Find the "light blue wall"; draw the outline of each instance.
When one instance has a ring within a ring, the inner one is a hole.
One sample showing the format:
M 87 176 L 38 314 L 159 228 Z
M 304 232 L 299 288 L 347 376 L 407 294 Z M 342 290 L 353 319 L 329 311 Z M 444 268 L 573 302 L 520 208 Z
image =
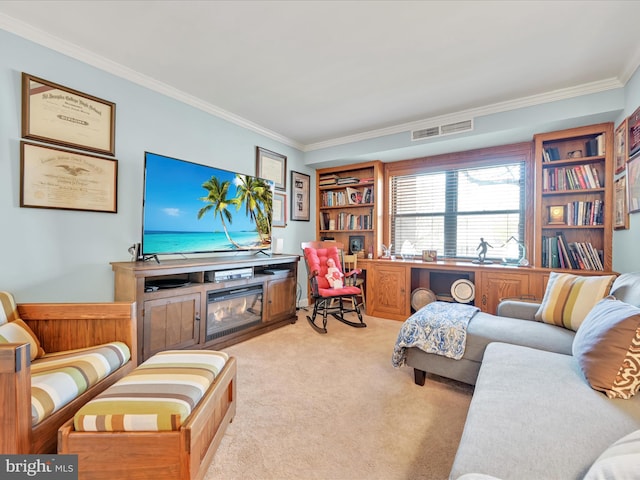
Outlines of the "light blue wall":
M 10 290 L 19 302 L 38 301 L 113 301 L 113 274 L 109 262 L 129 260 L 128 247 L 141 238 L 142 198 L 144 150 L 249 174 L 255 174 L 255 149 L 257 145 L 288 156 L 288 169 L 314 175 L 313 170 L 304 165 L 301 152 L 197 109 L 6 32 L 0 29 L 0 203 L 0 216 L 3 228 L 0 237 L 0 290 Z M 27 208 L 19 208 L 20 182 L 21 72 L 28 73 L 116 103 L 116 157 L 118 161 L 118 214 Z M 290 222 L 285 229 L 274 229 L 274 236 L 284 238 L 284 253 L 299 253 L 300 242 L 315 238 L 314 222 Z M 301 264 L 300 280 L 304 281 L 304 268 Z M 316 199 L 312 190 L 312 206 Z
M 615 271 L 622 272 L 629 272 L 640 271 L 640 257 L 638 245 L 640 244 L 640 212 L 630 214 L 629 222 L 630 228 L 627 230 L 618 230 L 614 231 L 613 240 L 613 267 Z M 625 87 L 625 104 L 624 113 L 616 121 L 616 126 L 626 117 L 633 113 L 640 105 L 640 68 L 634 74 Z
M 303 153 L 293 148 L 165 96 L 4 31 L 0 30 L 0 213 L 3 229 L 0 238 L 0 290 L 12 291 L 19 302 L 36 301 L 111 301 L 113 297 L 113 276 L 109 262 L 129 260 L 127 247 L 140 240 L 142 207 L 143 152 L 150 151 L 245 173 L 255 173 L 255 146 L 259 145 L 288 156 L 288 168 L 314 176 L 314 169 L 348 161 L 362 161 L 374 158 L 390 161 L 530 140 L 534 133 L 625 118 L 640 104 L 640 76 L 637 72 L 625 88 L 476 118 L 474 133 L 441 138 L 427 144 L 417 145 L 409 140 L 406 132 Z M 118 195 L 118 214 L 25 208 L 19 208 L 20 170 L 21 75 L 22 71 L 116 103 L 116 157 L 119 162 Z M 634 250 L 640 231 L 640 214 L 631 215 L 631 230 L 614 232 L 614 269 L 621 272 L 640 270 L 640 258 Z M 288 222 L 286 229 L 275 229 L 274 236 L 284 238 L 285 253 L 299 253 L 299 243 L 315 236 L 315 190 L 311 189 L 311 222 Z M 306 286 L 305 269 L 301 264 L 298 284 Z

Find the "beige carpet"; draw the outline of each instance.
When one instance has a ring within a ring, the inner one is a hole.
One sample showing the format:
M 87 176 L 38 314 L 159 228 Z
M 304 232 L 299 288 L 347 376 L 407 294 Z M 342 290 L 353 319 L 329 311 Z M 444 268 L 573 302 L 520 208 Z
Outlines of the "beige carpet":
M 312 330 L 305 318 L 306 312 L 300 310 L 298 322 L 224 349 L 238 359 L 237 414 L 227 431 L 206 476 L 207 480 L 294 479 L 324 479 L 328 480 L 355 479 L 447 479 L 463 427 L 472 392 L 472 387 L 428 375 L 424 388 L 414 385 L 412 368 L 394 369 L 391 364 L 391 354 L 401 323 L 366 316 L 367 328 L 355 329 L 330 318 L 326 336 Z

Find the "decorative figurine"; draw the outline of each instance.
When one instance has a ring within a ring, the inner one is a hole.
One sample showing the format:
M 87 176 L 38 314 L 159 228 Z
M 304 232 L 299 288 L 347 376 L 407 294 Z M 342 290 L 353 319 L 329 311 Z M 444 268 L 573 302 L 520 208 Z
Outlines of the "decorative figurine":
M 487 263 L 493 263 L 490 261 L 486 260 L 486 256 L 488 248 L 493 248 L 492 246 L 481 237 L 480 239 L 480 243 L 477 248 L 476 250 L 479 250 L 478 259 L 479 260 L 474 260 L 473 263 L 478 263 L 482 264 Z

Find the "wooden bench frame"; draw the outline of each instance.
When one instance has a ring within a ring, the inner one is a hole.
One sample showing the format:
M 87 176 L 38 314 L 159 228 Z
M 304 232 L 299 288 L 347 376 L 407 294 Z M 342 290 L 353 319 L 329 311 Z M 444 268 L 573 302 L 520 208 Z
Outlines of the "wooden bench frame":
M 109 303 L 45 303 L 17 304 L 18 316 L 29 326 L 39 340 L 46 353 L 50 353 L 95 346 L 115 341 L 124 342 L 131 351 L 131 360 L 107 377 L 84 392 L 59 410 L 32 427 L 31 410 L 31 364 L 28 344 L 0 344 L 0 388 L 3 404 L 0 410 L 0 451 L 4 454 L 25 454 L 56 453 L 57 431 L 83 405 L 133 369 L 137 365 L 136 348 L 137 344 L 135 303 L 127 302 Z
M 58 435 L 58 454 L 78 454 L 79 478 L 90 480 L 111 480 L 115 478 L 124 478 L 128 480 L 157 479 L 183 480 L 203 479 L 229 423 L 233 420 L 236 410 L 236 358 L 230 357 L 219 375 L 178 431 L 142 432 L 75 432 L 72 419 L 60 428 Z

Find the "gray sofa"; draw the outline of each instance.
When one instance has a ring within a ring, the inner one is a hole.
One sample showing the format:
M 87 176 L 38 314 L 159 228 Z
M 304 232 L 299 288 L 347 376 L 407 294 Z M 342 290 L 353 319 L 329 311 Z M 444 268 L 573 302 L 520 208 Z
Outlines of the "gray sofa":
M 640 428 L 640 393 L 627 400 L 610 399 L 604 394 L 591 388 L 571 350 L 575 332 L 532 320 L 538 304 L 507 301 L 499 307 L 499 316 L 477 313 L 468 325 L 467 346 L 462 360 L 454 360 L 409 349 L 406 363 L 416 371 L 416 383 L 420 384 L 426 371 L 476 385 L 459 447 L 450 474 L 450 480 L 491 478 L 524 480 L 583 479 L 598 457 L 620 438 Z M 640 273 L 621 275 L 614 283 L 611 293 L 624 302 L 640 307 Z M 625 478 L 615 476 L 597 478 Z

